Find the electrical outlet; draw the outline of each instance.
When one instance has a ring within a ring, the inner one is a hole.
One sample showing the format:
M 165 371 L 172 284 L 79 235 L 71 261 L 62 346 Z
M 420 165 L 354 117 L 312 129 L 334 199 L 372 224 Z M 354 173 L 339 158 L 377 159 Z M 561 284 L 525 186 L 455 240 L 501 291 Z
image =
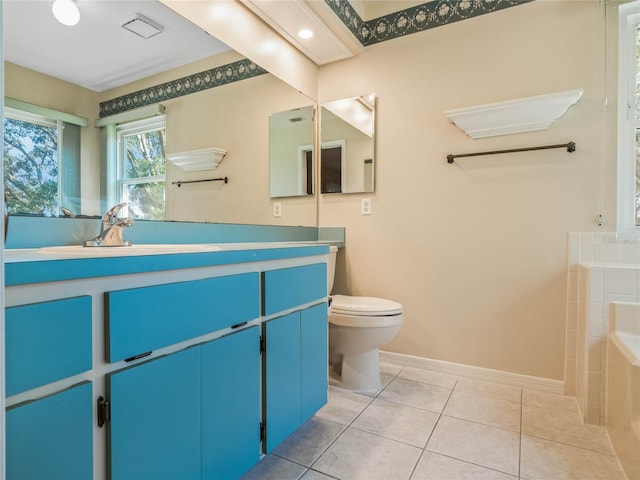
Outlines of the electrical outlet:
M 273 216 L 276 217 L 281 217 L 282 215 L 282 206 L 281 202 L 274 202 L 273 205 Z
M 371 215 L 372 213 L 371 199 L 369 198 L 362 198 L 361 201 L 361 215 Z

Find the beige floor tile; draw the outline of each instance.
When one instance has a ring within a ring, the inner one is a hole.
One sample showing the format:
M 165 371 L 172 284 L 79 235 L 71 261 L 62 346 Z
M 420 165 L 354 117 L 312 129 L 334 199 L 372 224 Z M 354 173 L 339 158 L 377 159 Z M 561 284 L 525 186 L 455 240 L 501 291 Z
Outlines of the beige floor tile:
M 521 451 L 521 469 L 520 474 L 522 479 L 533 480 L 624 480 L 625 476 L 620 467 L 615 456 L 605 454 L 546 440 L 523 435 Z
M 381 399 L 375 399 L 353 423 L 352 427 L 372 433 L 394 440 L 400 441 L 423 449 L 439 417 L 437 413 L 427 411 L 386 401 Z
M 513 475 L 518 475 L 519 455 L 519 447 L 520 441 L 518 433 L 511 431 L 442 415 L 427 445 L 426 450 L 479 465 Z
M 333 422 L 320 418 L 314 417 L 299 428 L 283 442 L 274 449 L 272 453 L 278 456 L 294 462 L 308 467 L 312 465 L 329 446 L 340 434 L 344 430 L 345 426 L 341 424 Z
M 528 435 L 588 449 L 608 454 L 613 454 L 613 450 L 605 427 L 591 425 L 583 423 L 577 413 L 566 410 L 556 410 L 541 406 L 536 406 L 526 403 L 523 408 L 522 433 Z
M 449 416 L 507 429 L 519 432 L 521 421 L 521 407 L 520 403 L 468 393 L 463 391 L 454 390 L 448 401 L 443 413 Z
M 310 470 L 302 476 L 302 480 L 334 480 L 334 478 L 313 470 Z
M 410 367 L 406 367 L 397 375 L 401 378 L 416 381 L 423 383 L 440 386 L 448 388 L 453 388 L 459 378 L 455 376 Z
M 349 425 L 372 401 L 370 397 L 346 390 L 335 387 L 329 387 L 328 403 L 320 410 L 316 413 L 316 417 L 331 421 L 345 425 Z
M 437 413 L 441 413 L 451 392 L 451 389 L 417 382 L 396 377 L 379 395 L 378 398 L 413 407 L 428 410 Z
M 516 387 L 504 385 L 466 378 L 460 378 L 457 383 L 455 389 L 457 390 L 484 396 L 517 402 L 521 402 L 521 389 Z
M 534 406 L 563 411 L 578 414 L 578 409 L 575 397 L 566 396 L 534 391 L 525 389 L 523 392 L 523 405 Z
M 512 476 L 501 472 L 463 461 L 426 451 L 425 450 L 410 480 L 516 480 L 517 476 Z
M 349 427 L 320 458 L 313 466 L 314 470 L 342 480 L 408 480 L 420 456 L 422 450 L 418 448 Z
M 274 455 L 267 455 L 256 465 L 239 480 L 299 480 L 307 469 L 302 466 L 281 458 Z

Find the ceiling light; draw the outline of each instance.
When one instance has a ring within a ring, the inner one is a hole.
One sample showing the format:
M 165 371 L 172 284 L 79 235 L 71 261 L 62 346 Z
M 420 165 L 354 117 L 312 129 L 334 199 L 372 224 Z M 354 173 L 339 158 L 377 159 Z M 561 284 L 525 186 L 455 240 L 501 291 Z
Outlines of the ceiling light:
M 80 17 L 80 12 L 74 0 L 55 0 L 52 6 L 52 11 L 56 19 L 61 23 L 67 26 L 72 26 L 78 24 Z
M 315 33 L 312 29 L 307 28 L 303 28 L 299 30 L 298 31 L 298 37 L 305 40 L 314 37 Z
M 162 32 L 163 31 L 163 27 L 152 20 L 140 14 L 136 14 L 136 16 L 122 25 L 122 27 L 143 38 L 148 39 Z

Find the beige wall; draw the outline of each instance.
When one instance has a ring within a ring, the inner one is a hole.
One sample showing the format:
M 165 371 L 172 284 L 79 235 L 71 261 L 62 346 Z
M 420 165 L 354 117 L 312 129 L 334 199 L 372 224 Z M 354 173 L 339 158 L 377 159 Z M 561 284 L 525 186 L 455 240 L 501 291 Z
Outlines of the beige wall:
M 563 379 L 566 277 L 566 238 L 569 231 L 595 231 L 594 217 L 601 212 L 612 221 L 615 217 L 615 157 L 607 154 L 603 169 L 604 9 L 595 1 L 538 1 L 368 47 L 362 56 L 321 67 L 319 81 L 320 102 L 372 92 L 377 94 L 376 194 L 321 196 L 319 211 L 320 226 L 346 226 L 346 248 L 339 258 L 335 292 L 385 297 L 404 304 L 406 320 L 399 334 L 385 350 L 553 379 Z M 584 97 L 547 131 L 473 140 L 446 121 L 444 110 L 583 87 Z M 576 141 L 578 150 L 572 154 L 559 150 L 459 159 L 452 166 L 446 163 L 446 154 L 561 143 Z M 371 196 L 373 215 L 360 216 L 360 199 Z M 606 188 L 604 206 L 600 204 L 601 178 Z
M 311 100 L 271 74 L 267 74 L 161 102 L 166 107 L 167 143 L 168 154 L 213 147 L 225 149 L 228 153 L 218 168 L 211 171 L 187 172 L 167 162 L 166 219 L 173 220 L 237 223 L 316 226 L 316 199 L 306 197 L 282 199 L 282 217 L 274 218 L 272 214 L 272 204 L 269 194 L 269 114 L 309 105 Z M 126 94 L 242 59 L 238 52 L 231 51 L 101 93 L 101 102 Z M 204 179 L 226 176 L 230 183 L 212 182 L 175 186 L 171 182 Z
M 81 176 L 82 212 L 76 212 L 90 215 L 99 213 L 99 156 L 97 155 L 99 142 L 99 131 L 93 127 L 93 121 L 98 117 L 99 105 L 99 97 L 98 93 L 58 79 L 8 62 L 4 62 L 4 93 L 6 97 L 49 108 L 63 112 L 87 118 L 90 126 L 81 129 Z

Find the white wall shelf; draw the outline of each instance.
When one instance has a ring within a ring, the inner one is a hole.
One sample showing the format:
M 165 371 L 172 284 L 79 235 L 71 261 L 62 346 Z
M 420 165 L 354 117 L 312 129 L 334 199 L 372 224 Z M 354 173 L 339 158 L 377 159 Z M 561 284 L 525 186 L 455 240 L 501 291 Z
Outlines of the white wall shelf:
M 451 122 L 473 139 L 542 130 L 548 128 L 552 123 L 565 114 L 567 110 L 581 98 L 583 90 L 579 89 L 523 98 L 445 111 L 444 113 Z
M 212 170 L 216 169 L 225 156 L 228 151 L 217 148 L 205 148 L 207 149 L 196 150 L 172 154 L 167 155 L 167 159 L 177 166 L 186 171 L 195 171 Z

